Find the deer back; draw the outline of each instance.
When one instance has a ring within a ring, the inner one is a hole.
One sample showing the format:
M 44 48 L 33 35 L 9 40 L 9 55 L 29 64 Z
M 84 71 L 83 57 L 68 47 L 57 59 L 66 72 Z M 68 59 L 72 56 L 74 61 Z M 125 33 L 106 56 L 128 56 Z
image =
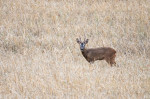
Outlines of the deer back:
M 101 48 L 87 49 L 85 49 L 82 53 L 85 58 L 89 61 L 102 60 L 108 57 L 110 57 L 117 52 L 113 49 L 108 47 L 103 47 Z

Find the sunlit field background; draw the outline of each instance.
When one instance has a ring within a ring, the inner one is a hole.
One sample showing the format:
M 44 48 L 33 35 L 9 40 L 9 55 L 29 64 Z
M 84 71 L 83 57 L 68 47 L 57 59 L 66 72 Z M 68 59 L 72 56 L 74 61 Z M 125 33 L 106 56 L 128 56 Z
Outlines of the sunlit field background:
M 61 0 L 0 0 L 0 99 L 21 99 L 26 98 L 35 99 L 56 99 L 60 98 L 69 99 L 128 99 L 126 98 L 135 99 L 150 99 L 150 0 Z M 117 52 L 116 60 L 117 66 L 112 67 L 104 61 L 97 61 L 92 64 L 89 64 L 82 55 L 76 40 L 77 37 L 88 38 L 89 42 L 86 48 L 107 47 L 113 47 Z

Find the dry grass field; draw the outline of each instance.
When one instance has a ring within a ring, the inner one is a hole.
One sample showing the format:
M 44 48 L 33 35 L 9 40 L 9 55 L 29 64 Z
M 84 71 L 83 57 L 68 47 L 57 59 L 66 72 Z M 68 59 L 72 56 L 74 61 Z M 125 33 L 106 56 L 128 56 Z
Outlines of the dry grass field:
M 0 99 L 54 99 L 150 99 L 150 0 L 61 0 L 0 0 Z M 89 64 L 82 55 L 76 40 L 77 37 L 85 38 L 89 38 L 89 42 L 86 48 L 107 47 L 113 47 L 117 52 L 117 56 L 116 58 L 117 66 L 110 67 L 105 61 L 97 61 L 92 64 Z

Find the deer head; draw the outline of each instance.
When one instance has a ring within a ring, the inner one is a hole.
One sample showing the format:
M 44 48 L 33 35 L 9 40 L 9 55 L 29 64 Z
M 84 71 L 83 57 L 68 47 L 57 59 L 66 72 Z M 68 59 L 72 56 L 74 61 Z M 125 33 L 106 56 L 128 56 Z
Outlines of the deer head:
M 83 43 L 81 40 L 81 37 L 79 40 L 78 38 L 76 40 L 79 45 L 80 45 L 80 49 L 82 52 L 85 48 L 85 46 L 88 42 L 88 39 L 84 39 Z

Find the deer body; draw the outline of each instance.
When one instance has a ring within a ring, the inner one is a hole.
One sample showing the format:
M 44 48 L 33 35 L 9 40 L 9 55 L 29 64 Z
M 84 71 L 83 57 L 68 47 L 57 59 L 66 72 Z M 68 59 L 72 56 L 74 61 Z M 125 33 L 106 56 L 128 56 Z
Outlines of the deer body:
M 92 63 L 97 60 L 106 60 L 106 62 L 112 66 L 112 65 L 117 63 L 115 62 L 116 52 L 113 48 L 107 47 L 94 48 L 88 49 L 85 48 L 85 44 L 89 43 L 88 42 L 88 38 L 86 41 L 82 42 L 81 43 L 81 39 L 80 42 L 78 38 L 77 41 L 80 45 L 80 47 L 82 54 L 88 62 Z

